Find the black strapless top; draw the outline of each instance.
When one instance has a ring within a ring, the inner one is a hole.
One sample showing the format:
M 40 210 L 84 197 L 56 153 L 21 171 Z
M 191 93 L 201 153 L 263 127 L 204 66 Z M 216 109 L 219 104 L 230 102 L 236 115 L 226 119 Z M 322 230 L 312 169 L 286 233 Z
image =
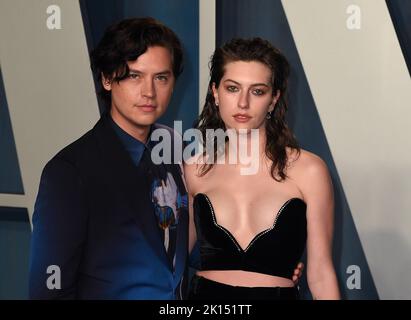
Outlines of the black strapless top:
M 273 215 L 273 226 L 257 234 L 245 249 L 242 249 L 232 234 L 226 229 L 217 223 L 212 203 L 206 194 L 198 193 L 193 199 L 195 225 L 200 248 L 200 270 L 240 270 L 256 272 L 291 279 L 295 268 L 300 260 L 305 248 L 307 235 L 306 204 L 302 199 L 292 198 L 282 205 L 276 216 Z

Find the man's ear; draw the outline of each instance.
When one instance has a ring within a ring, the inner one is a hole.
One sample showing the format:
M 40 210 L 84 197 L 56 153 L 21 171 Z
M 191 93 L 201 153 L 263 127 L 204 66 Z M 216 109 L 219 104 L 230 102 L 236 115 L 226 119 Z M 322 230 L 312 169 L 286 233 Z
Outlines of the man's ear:
M 111 85 L 112 81 L 112 80 L 107 79 L 102 72 L 101 77 L 102 85 L 105 90 L 110 91 L 111 91 L 112 87 Z
M 218 95 L 217 89 L 214 82 L 212 84 L 212 90 L 214 98 L 215 103 L 218 107 L 219 104 Z
M 277 89 L 277 92 L 275 96 L 273 96 L 272 101 L 269 108 L 269 112 L 272 112 L 274 109 L 276 104 L 279 99 L 281 94 L 279 89 L 278 91 Z

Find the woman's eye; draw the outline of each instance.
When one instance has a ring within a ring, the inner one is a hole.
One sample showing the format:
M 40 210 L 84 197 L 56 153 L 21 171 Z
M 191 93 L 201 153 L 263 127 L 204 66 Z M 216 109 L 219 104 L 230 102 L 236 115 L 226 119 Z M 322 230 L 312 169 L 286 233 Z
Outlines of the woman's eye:
M 229 92 L 237 92 L 238 90 L 238 88 L 234 86 L 228 86 L 227 89 Z
M 263 90 L 259 89 L 255 89 L 253 90 L 253 94 L 254 94 L 258 96 L 263 95 L 265 92 Z

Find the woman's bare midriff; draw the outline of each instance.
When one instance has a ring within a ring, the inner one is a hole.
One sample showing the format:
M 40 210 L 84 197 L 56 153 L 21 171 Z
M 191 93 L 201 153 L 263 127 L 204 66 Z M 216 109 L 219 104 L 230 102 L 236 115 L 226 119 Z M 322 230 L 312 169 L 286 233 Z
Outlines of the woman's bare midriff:
M 294 284 L 292 280 L 287 278 L 274 276 L 253 272 L 238 270 L 212 270 L 208 271 L 197 271 L 196 274 L 207 279 L 229 285 L 233 286 L 254 287 L 294 287 Z

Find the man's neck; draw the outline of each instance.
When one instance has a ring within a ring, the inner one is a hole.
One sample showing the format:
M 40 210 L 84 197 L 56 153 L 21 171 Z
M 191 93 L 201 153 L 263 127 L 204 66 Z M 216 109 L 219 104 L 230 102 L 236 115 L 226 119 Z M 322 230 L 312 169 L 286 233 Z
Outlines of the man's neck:
M 150 130 L 150 126 L 140 126 L 133 123 L 132 123 L 120 115 L 116 113 L 111 111 L 110 115 L 113 121 L 123 130 L 134 138 L 145 144 L 147 140 Z

